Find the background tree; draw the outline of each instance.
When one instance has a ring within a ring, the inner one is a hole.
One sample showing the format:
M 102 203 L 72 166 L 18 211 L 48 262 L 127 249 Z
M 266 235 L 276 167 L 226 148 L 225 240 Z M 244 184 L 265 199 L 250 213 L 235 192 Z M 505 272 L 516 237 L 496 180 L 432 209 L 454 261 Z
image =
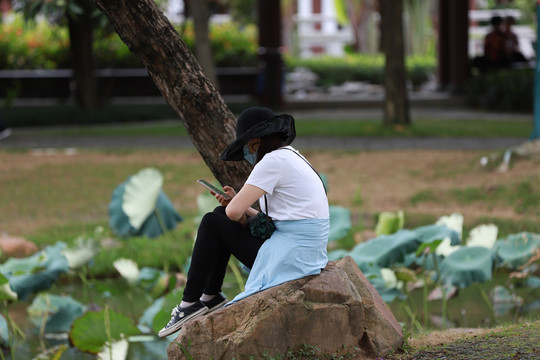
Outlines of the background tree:
M 96 5 L 106 14 L 119 36 L 134 54 L 141 60 L 163 97 L 178 115 L 186 128 L 193 143 L 216 178 L 222 184 L 227 184 L 239 190 L 251 170 L 246 162 L 226 162 L 219 160 L 219 155 L 235 137 L 235 118 L 212 83 L 204 74 L 201 67 L 172 25 L 152 0 L 95 0 Z
M 385 88 L 384 115 L 383 125 L 399 124 L 408 126 L 411 122 L 409 112 L 409 104 L 406 86 L 406 74 L 404 48 L 403 23 L 403 0 L 380 0 L 381 28 L 381 44 L 383 52 L 385 55 L 385 75 L 384 84 Z
M 378 36 L 376 36 L 377 32 L 376 30 L 377 24 L 375 23 L 373 15 L 376 8 L 376 0 L 339 0 L 345 3 L 349 20 L 353 29 L 354 41 L 352 45 L 353 50 L 357 52 L 363 52 L 374 53 L 379 50 L 377 47 L 378 41 L 372 40 Z
M 94 76 L 94 54 L 93 49 L 94 29 L 99 20 L 99 13 L 94 5 L 92 0 L 19 0 L 16 4 L 15 10 L 22 12 L 26 20 L 33 20 L 38 14 L 46 16 L 49 18 L 66 18 L 69 31 L 71 59 L 73 73 L 73 77 L 75 81 L 75 97 L 77 104 L 86 109 L 93 109 L 98 105 L 96 86 L 96 82 Z
M 219 86 L 212 54 L 211 44 L 209 36 L 209 21 L 211 12 L 207 1 L 195 0 L 189 0 L 189 10 L 193 19 L 194 30 L 195 34 L 195 48 L 196 56 L 206 75 L 218 89 Z

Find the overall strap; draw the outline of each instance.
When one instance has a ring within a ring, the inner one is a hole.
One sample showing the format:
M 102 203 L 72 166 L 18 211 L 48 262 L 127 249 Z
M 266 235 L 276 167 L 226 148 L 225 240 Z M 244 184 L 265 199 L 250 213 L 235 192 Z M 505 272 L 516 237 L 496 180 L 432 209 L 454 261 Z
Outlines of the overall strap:
M 298 156 L 308 164 L 317 175 L 320 179 L 322 183 L 322 184 L 326 194 L 327 192 L 327 190 L 323 180 L 319 173 L 314 169 L 314 168 L 305 158 L 295 151 L 291 149 L 286 147 L 283 147 L 279 149 L 282 149 L 289 150 Z

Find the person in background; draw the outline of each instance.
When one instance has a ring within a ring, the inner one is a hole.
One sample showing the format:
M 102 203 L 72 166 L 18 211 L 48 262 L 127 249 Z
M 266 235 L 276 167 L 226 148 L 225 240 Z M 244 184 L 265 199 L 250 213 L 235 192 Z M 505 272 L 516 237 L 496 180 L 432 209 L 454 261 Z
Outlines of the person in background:
M 506 48 L 505 46 L 506 55 L 510 64 L 524 62 L 528 61 L 521 52 L 519 46 L 519 41 L 517 35 L 514 33 L 512 28 L 515 23 L 515 19 L 511 16 L 506 16 L 504 24 L 504 29 L 506 40 Z
M 230 186 L 222 187 L 227 197 L 212 193 L 221 205 L 203 217 L 199 227 L 181 303 L 172 310 L 171 319 L 157 335 L 163 337 L 178 331 L 186 322 L 223 307 L 229 302 L 221 292 L 224 277 L 229 259 L 232 254 L 250 270 L 244 291 L 236 296 L 231 302 L 235 302 L 253 294 L 285 282 L 320 273 L 327 264 L 327 247 L 330 223 L 328 201 L 324 184 L 319 175 L 304 157 L 290 145 L 296 136 L 294 118 L 286 114 L 276 115 L 269 108 L 255 107 L 243 110 L 237 121 L 236 140 L 230 144 L 219 158 L 225 161 L 247 161 L 254 166 L 247 180 L 238 193 Z M 264 214 L 272 218 L 276 229 L 267 240 L 253 234 L 249 226 L 250 220 Z M 262 214 L 250 206 L 258 200 Z
M 506 40 L 507 40 L 503 25 L 503 18 L 500 16 L 493 16 L 491 19 L 492 30 L 487 34 L 484 40 L 484 59 L 486 68 L 500 68 L 508 66 L 509 62 L 506 49 L 507 49 Z

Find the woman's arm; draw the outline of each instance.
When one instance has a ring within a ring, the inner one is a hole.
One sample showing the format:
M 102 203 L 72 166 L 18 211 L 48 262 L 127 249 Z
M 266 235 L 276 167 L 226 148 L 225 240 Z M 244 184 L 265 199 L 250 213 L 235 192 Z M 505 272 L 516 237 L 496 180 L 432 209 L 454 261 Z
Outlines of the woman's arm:
M 245 184 L 242 188 L 233 198 L 229 203 L 226 208 L 226 214 L 231 220 L 236 221 L 243 222 L 244 218 L 244 215 L 254 216 L 258 211 L 250 207 L 252 204 L 265 194 L 265 191 L 255 186 L 249 184 Z

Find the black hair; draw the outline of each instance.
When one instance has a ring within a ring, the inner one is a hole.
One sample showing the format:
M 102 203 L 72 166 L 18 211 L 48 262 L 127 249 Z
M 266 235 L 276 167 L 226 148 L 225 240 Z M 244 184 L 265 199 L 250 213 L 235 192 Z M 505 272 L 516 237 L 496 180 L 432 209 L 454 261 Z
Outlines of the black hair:
M 259 147 L 257 151 L 257 162 L 259 162 L 266 154 L 279 148 L 285 145 L 288 135 L 284 133 L 275 133 L 260 138 L 260 142 Z
M 502 24 L 503 18 L 500 16 L 498 15 L 496 15 L 492 17 L 490 22 L 493 26 L 497 26 L 501 24 Z

